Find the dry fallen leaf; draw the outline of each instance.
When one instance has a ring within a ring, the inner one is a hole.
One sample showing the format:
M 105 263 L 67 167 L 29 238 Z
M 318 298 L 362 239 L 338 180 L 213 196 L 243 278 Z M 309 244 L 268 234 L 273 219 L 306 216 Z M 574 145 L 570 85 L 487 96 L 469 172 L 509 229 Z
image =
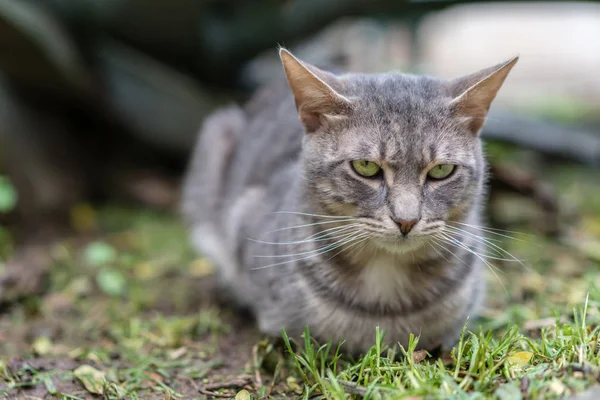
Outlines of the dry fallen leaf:
M 427 351 L 425 350 L 418 350 L 413 352 L 412 357 L 414 363 L 419 363 L 424 360 L 427 356 Z
M 146 376 L 149 378 L 149 382 L 148 383 L 150 387 L 155 387 L 159 382 L 162 383 L 164 379 L 163 378 L 160 374 L 153 372 L 145 372 Z
M 179 358 L 184 355 L 187 351 L 188 349 L 185 347 L 181 347 L 174 350 L 169 353 L 169 357 L 174 360 Z
M 78 378 L 84 386 L 90 393 L 99 394 L 103 394 L 103 391 L 105 379 L 105 373 L 91 366 L 87 365 L 82 365 L 73 371 L 74 376 Z

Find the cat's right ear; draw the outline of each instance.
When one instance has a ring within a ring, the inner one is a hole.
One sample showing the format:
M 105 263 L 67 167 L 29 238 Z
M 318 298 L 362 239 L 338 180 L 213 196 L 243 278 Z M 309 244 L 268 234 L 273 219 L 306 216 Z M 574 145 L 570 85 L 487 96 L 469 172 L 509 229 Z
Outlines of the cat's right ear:
M 326 76 L 330 79 L 335 79 L 332 75 L 320 70 L 314 66 L 304 63 L 291 54 L 288 50 L 281 48 L 279 53 L 288 82 L 295 99 L 295 103 L 299 114 L 300 119 L 304 125 L 308 133 L 316 132 L 326 121 L 328 116 L 344 114 L 350 107 L 350 102 L 348 99 L 337 92 L 318 75 Z

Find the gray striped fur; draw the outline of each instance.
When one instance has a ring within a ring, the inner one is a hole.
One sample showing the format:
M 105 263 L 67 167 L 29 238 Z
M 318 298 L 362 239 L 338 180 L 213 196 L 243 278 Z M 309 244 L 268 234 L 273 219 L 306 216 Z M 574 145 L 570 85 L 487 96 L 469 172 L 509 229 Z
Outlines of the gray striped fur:
M 282 327 L 291 335 L 300 335 L 306 324 L 320 341 L 344 339 L 347 352 L 364 352 L 374 341 L 376 324 L 387 331 L 386 342 L 406 345 L 410 332 L 420 336 L 420 347 L 429 349 L 453 344 L 467 318 L 475 318 L 485 292 L 482 262 L 471 252 L 479 252 L 481 244 L 472 235 L 455 236 L 460 244 L 444 243 L 445 249 L 431 239 L 450 221 L 479 225 L 485 184 L 486 168 L 478 133 L 490 103 L 515 60 L 452 81 L 395 73 L 334 75 L 303 63 L 284 51 L 281 57 L 306 68 L 349 104 L 319 113 L 303 126 L 298 117 L 312 105 L 299 98 L 298 89 L 281 80 L 262 90 L 243 109 L 233 106 L 219 111 L 205 121 L 184 183 L 182 208 L 195 246 L 216 265 L 224 292 L 253 312 L 263 333 L 278 336 Z M 379 160 L 385 172 L 381 179 L 364 179 L 351 170 L 351 160 Z M 425 180 L 427 169 L 435 160 L 459 165 L 448 180 L 430 182 Z M 420 220 L 405 238 L 391 219 L 420 216 Z M 363 240 L 336 247 L 333 227 L 340 227 L 340 236 L 353 234 Z M 473 235 L 483 236 L 477 228 L 467 228 Z M 336 221 L 336 216 L 349 216 L 356 219 Z M 296 72 L 287 68 L 288 78 Z

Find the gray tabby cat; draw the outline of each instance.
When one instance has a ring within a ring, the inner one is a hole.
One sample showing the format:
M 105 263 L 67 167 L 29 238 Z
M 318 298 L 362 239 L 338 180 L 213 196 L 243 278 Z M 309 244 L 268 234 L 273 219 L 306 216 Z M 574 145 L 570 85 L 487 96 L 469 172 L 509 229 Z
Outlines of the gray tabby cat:
M 486 172 L 479 134 L 491 103 L 518 57 L 468 76 L 450 80 L 396 73 L 335 75 L 296 59 L 288 50 L 279 50 L 287 78 L 263 90 L 243 109 L 232 107 L 219 111 L 205 121 L 184 185 L 183 209 L 196 248 L 216 264 L 223 289 L 255 314 L 262 332 L 279 336 L 281 328 L 297 337 L 308 324 L 313 335 L 323 341 L 344 339 L 346 352 L 365 352 L 374 342 L 376 325 L 387 331 L 386 342 L 407 345 L 410 332 L 420 336 L 419 347 L 428 349 L 453 345 L 468 316 L 475 317 L 484 295 L 484 281 L 480 217 Z

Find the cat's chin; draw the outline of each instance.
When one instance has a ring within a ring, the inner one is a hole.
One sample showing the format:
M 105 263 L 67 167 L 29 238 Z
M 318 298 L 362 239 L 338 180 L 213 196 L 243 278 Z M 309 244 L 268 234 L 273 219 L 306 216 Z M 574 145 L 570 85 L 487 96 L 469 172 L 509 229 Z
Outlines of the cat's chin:
M 407 239 L 401 238 L 379 239 L 374 241 L 377 247 L 390 253 L 398 255 L 413 254 L 417 251 L 422 249 L 427 242 L 427 239 L 424 237 L 416 237 Z

